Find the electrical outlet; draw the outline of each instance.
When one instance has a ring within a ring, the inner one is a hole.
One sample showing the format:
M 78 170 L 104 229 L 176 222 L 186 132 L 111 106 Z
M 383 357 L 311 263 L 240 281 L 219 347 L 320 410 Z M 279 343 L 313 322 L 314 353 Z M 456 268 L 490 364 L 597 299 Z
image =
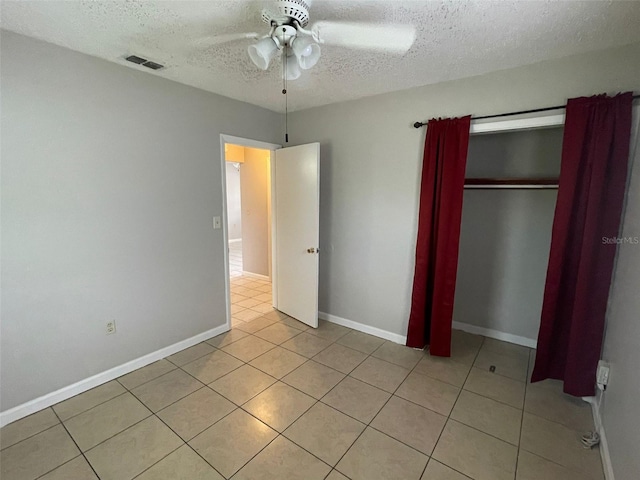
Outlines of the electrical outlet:
M 116 332 L 116 324 L 114 319 L 113 321 L 111 321 L 107 322 L 106 327 L 106 332 L 108 335 L 111 334 L 115 334 Z
M 608 364 L 602 361 L 600 361 L 598 365 L 596 382 L 601 389 L 607 386 L 610 372 L 610 368 Z

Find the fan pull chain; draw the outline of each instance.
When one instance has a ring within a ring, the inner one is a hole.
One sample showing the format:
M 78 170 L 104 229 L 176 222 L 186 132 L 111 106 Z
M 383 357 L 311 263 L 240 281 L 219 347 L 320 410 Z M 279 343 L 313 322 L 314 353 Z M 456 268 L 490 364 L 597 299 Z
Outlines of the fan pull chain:
M 285 143 L 289 143 L 288 134 L 288 105 L 287 84 L 287 61 L 286 63 L 287 55 L 287 50 L 286 52 L 287 47 L 285 46 L 283 50 L 283 88 L 282 92 L 285 97 Z

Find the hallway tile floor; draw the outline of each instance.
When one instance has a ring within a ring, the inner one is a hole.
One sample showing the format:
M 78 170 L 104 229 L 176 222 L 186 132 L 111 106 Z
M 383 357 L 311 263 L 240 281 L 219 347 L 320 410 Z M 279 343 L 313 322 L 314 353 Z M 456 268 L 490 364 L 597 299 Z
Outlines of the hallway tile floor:
M 230 331 L 8 425 L 1 430 L 0 478 L 4 480 L 175 479 L 204 480 L 318 479 L 479 480 L 603 480 L 599 449 L 583 449 L 578 437 L 593 426 L 589 404 L 562 394 L 560 382 L 525 383 L 532 370 L 534 350 L 454 330 L 452 358 L 443 359 L 322 320 L 318 329 L 312 329 L 270 308 L 270 283 L 238 275 L 232 279 L 233 325 Z
M 240 241 L 229 242 L 229 272 L 231 278 L 236 278 L 242 276 L 243 272 L 242 242 Z

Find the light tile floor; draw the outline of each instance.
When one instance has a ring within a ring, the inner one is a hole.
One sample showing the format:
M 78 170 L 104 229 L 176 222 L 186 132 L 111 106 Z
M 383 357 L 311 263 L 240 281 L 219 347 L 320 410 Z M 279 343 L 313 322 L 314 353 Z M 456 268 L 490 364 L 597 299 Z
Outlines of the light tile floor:
M 454 331 L 452 359 L 443 359 L 324 321 L 316 331 L 270 308 L 270 284 L 244 276 L 232 279 L 233 330 L 6 426 L 1 431 L 1 480 L 178 479 L 200 480 L 279 479 L 520 480 L 557 480 L 604 479 L 598 448 L 586 451 L 579 442 L 580 433 L 593 428 L 589 405 L 563 394 L 559 382 L 525 383 L 532 370 L 534 352 L 526 348 Z
M 243 270 L 242 245 L 242 241 L 238 241 L 229 243 L 229 259 L 230 277 L 232 278 L 242 276 Z

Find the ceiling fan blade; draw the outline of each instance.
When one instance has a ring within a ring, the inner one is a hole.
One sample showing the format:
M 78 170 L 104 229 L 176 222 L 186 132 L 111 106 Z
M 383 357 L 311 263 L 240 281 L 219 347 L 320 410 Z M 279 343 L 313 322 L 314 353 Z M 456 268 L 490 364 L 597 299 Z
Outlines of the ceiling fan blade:
M 320 43 L 345 47 L 380 51 L 398 54 L 403 54 L 410 49 L 416 38 L 416 28 L 410 25 L 392 24 L 383 24 L 321 21 L 314 24 L 311 29 L 314 36 Z
M 235 33 L 231 34 L 227 34 L 211 36 L 205 37 L 200 39 L 196 42 L 198 46 L 206 47 L 213 46 L 236 41 L 247 39 L 256 39 L 261 36 L 257 33 Z

